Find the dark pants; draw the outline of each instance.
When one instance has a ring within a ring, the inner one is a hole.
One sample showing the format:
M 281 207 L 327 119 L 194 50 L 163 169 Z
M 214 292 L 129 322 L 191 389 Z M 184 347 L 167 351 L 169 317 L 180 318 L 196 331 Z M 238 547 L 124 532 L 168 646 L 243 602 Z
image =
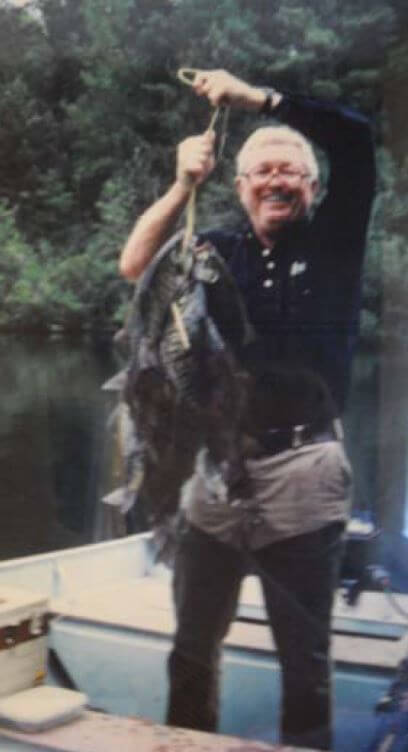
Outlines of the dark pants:
M 328 750 L 331 743 L 331 677 L 329 653 L 330 618 L 334 591 L 337 583 L 342 547 L 343 524 L 335 523 L 315 532 L 272 544 L 248 555 L 223 543 L 191 526 L 182 533 L 175 564 L 174 581 L 174 595 L 177 618 L 177 627 L 174 644 L 169 660 L 170 691 L 167 718 L 168 724 L 210 731 L 216 731 L 218 716 L 219 665 L 222 642 L 235 615 L 242 577 L 250 571 L 259 575 L 261 582 L 270 625 L 275 639 L 281 666 L 283 699 L 281 718 L 281 742 Z

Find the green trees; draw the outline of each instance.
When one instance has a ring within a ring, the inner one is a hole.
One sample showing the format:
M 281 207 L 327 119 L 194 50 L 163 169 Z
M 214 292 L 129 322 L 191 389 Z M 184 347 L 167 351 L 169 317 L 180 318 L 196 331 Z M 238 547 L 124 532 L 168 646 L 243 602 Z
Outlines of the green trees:
M 117 259 L 120 247 L 137 215 L 163 190 L 173 175 L 175 146 L 182 137 L 206 128 L 210 108 L 176 80 L 177 67 L 224 67 L 252 82 L 303 91 L 348 102 L 375 116 L 382 174 L 377 210 L 372 227 L 366 282 L 366 320 L 372 334 L 379 331 L 383 274 L 401 276 L 406 265 L 403 237 L 407 227 L 407 212 L 400 197 L 408 179 L 401 164 L 405 149 L 393 80 L 404 82 L 408 51 L 405 40 L 396 34 L 407 15 L 402 0 L 352 0 L 313 0 L 306 5 L 294 0 L 218 0 L 41 0 L 35 12 L 0 4 L 0 130 L 1 284 L 7 288 L 0 314 L 0 326 L 57 325 L 72 328 L 109 326 L 119 319 L 130 289 L 117 276 Z M 232 155 L 239 140 L 253 125 L 253 117 L 232 112 L 225 158 L 208 185 L 199 192 L 199 223 L 208 225 L 231 212 Z M 385 250 L 396 261 L 384 268 L 380 259 Z

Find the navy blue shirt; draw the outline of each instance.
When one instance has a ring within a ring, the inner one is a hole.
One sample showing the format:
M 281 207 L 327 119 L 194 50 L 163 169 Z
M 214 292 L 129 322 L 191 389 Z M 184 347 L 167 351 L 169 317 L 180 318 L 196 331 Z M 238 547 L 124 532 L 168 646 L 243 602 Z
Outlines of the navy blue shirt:
M 285 95 L 273 116 L 296 129 L 325 151 L 330 169 L 326 194 L 312 216 L 287 225 L 279 234 L 272 251 L 264 247 L 249 224 L 232 230 L 220 229 L 200 234 L 200 240 L 210 240 L 223 257 L 237 282 L 258 338 L 248 357 L 267 361 L 274 374 L 273 380 L 272 411 L 277 425 L 323 422 L 342 411 L 345 401 L 353 348 L 358 332 L 362 266 L 367 228 L 375 183 L 374 154 L 371 132 L 367 119 L 351 110 L 293 95 Z

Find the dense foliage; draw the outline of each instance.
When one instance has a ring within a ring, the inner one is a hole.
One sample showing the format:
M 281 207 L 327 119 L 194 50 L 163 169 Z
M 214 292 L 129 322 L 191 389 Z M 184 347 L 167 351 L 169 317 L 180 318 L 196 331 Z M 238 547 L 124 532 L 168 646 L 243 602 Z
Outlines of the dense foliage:
M 0 327 L 35 327 L 96 328 L 120 322 L 130 289 L 117 275 L 118 252 L 138 214 L 165 189 L 173 174 L 175 145 L 184 136 L 204 129 L 209 119 L 209 108 L 176 79 L 178 67 L 225 68 L 251 82 L 304 92 L 353 104 L 374 118 L 378 148 L 379 188 L 370 234 L 366 269 L 363 324 L 367 338 L 384 332 L 382 292 L 388 291 L 392 301 L 386 323 L 394 333 L 402 330 L 404 322 L 404 294 L 408 284 L 408 257 L 406 247 L 408 212 L 403 196 L 408 184 L 407 138 L 403 120 L 403 97 L 408 71 L 407 12 L 404 0 L 312 0 L 306 5 L 297 0 L 193 0 L 40 0 L 33 5 L 17 8 L 4 2 L 0 6 L 0 287 L 2 297 Z M 232 156 L 239 140 L 253 125 L 253 118 L 232 112 L 225 156 L 212 179 L 200 194 L 199 223 L 207 225 L 236 211 L 231 190 Z

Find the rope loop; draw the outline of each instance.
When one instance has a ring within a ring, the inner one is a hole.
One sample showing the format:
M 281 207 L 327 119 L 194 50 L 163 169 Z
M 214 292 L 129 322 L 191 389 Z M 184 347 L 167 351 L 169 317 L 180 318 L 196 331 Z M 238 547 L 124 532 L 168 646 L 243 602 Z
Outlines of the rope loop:
M 198 72 L 198 69 L 183 67 L 177 70 L 177 75 L 180 81 L 187 85 L 192 86 L 195 78 Z

